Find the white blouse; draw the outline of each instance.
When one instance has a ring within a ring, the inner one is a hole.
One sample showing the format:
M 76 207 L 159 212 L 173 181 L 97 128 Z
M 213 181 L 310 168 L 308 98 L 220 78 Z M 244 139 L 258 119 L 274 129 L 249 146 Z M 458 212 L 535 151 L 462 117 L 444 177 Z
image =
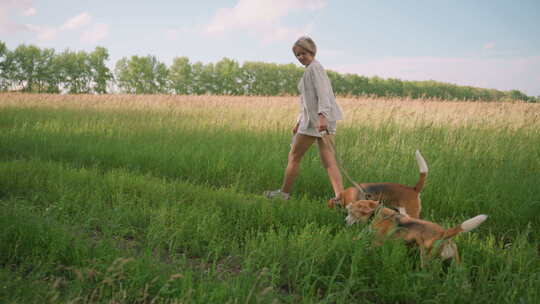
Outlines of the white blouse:
M 308 127 L 308 125 L 314 127 L 317 123 L 319 119 L 318 114 L 321 113 L 331 122 L 343 119 L 343 115 L 339 106 L 337 105 L 330 81 L 323 67 L 315 58 L 306 68 L 304 73 L 298 85 L 298 88 L 301 94 L 300 99 L 301 112 L 298 118 L 302 128 L 302 124 L 309 124 L 304 127 Z

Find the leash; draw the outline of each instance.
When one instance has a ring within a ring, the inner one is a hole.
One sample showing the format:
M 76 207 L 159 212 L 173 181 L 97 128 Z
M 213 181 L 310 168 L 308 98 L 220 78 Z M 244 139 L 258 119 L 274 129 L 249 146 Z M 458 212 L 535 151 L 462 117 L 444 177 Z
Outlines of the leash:
M 355 188 L 359 191 L 361 199 L 365 199 L 365 190 L 352 179 L 348 173 L 348 172 L 344 167 L 341 161 L 338 157 L 335 146 L 334 141 L 330 140 L 328 136 L 329 134 L 327 130 L 324 130 L 320 132 L 322 140 L 330 147 L 332 154 L 333 154 L 337 164 L 338 168 L 340 171 Z

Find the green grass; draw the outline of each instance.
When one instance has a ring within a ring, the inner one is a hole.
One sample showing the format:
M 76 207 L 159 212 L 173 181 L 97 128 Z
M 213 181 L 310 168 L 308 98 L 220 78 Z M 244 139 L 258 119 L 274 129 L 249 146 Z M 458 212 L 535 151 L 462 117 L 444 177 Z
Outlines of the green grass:
M 414 185 L 419 175 L 413 152 L 420 148 L 431 170 L 422 195 L 423 217 L 450 227 L 480 213 L 489 214 L 488 220 L 475 231 L 456 237 L 463 261 L 462 265 L 442 265 L 435 260 L 427 269 L 419 269 L 418 253 L 397 242 L 388 242 L 381 247 L 372 247 L 370 233 L 361 226 L 345 227 L 343 212 L 327 209 L 324 202 L 333 194 L 315 147 L 305 156 L 292 200 L 286 203 L 265 200 L 259 193 L 280 186 L 290 140 L 287 123 L 277 123 L 265 131 L 214 122 L 228 117 L 173 114 L 140 110 L 98 110 L 39 107 L 30 108 L 4 107 L 0 112 L 0 303 L 102 303 L 117 302 L 138 303 L 163 302 L 192 303 L 351 303 L 536 303 L 540 298 L 540 219 L 540 129 L 534 128 L 484 127 L 480 125 L 448 126 L 419 121 L 414 127 L 403 127 L 391 119 L 375 126 L 367 122 L 338 130 L 338 154 L 356 181 L 391 181 Z

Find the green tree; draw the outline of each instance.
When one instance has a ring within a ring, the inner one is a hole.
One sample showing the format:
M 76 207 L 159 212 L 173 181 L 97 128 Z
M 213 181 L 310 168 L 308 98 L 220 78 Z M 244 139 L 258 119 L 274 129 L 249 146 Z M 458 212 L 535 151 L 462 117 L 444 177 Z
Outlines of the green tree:
M 56 63 L 55 57 L 56 57 L 54 49 L 43 49 L 38 59 L 37 66 L 37 92 L 58 93 L 59 91 L 59 72 Z
M 389 96 L 403 96 L 403 83 L 401 80 L 397 79 L 390 78 L 385 81 L 386 83 L 386 95 Z
M 215 68 L 213 63 L 206 64 L 206 65 L 201 62 L 197 62 L 192 65 L 192 75 L 193 93 L 198 95 L 207 94 L 218 94 L 218 86 L 216 80 Z
M 89 55 L 83 51 L 75 52 L 68 50 L 66 50 L 57 56 L 56 61 L 56 65 L 60 71 L 60 81 L 62 84 L 63 88 L 72 94 L 88 93 L 92 93 L 92 82 L 93 78 L 90 64 Z
M 350 94 L 350 91 L 348 91 L 347 83 L 345 80 L 344 76 L 339 73 L 329 70 L 327 70 L 327 74 L 331 82 L 333 90 L 336 95 L 346 95 Z
M 107 86 L 114 78 L 112 73 L 108 67 L 106 66 L 106 62 L 109 58 L 109 53 L 105 48 L 101 47 L 96 47 L 94 51 L 88 55 L 88 62 L 90 70 L 90 74 L 92 79 L 92 91 L 96 93 L 102 94 L 107 93 Z
M 124 57 L 117 62 L 115 69 L 115 73 L 118 85 L 123 92 L 139 94 L 147 94 L 168 93 L 168 70 L 165 64 L 158 61 L 155 56 L 148 55 L 144 57 L 133 56 L 129 59 Z
M 122 92 L 142 94 L 166 93 L 189 94 L 261 95 L 266 96 L 298 94 L 298 83 L 305 69 L 292 64 L 279 64 L 259 62 L 245 62 L 241 67 L 236 60 L 224 58 L 215 64 L 190 63 L 188 57 L 176 57 L 170 69 L 151 55 L 143 57 L 135 56 L 125 57 L 116 62 L 114 75 L 106 65 L 109 55 L 105 48 L 97 46 L 91 54 L 83 51 L 76 52 L 68 50 L 56 55 L 54 49 L 41 49 L 32 45 L 20 45 L 13 51 L 8 50 L 5 43 L 0 41 L 0 91 L 18 89 L 27 92 L 46 92 L 53 93 L 63 91 L 74 93 L 107 93 L 108 85 L 115 81 Z M 448 100 L 480 100 L 489 101 L 516 100 L 532 102 L 538 102 L 539 98 L 527 96 L 519 90 L 503 91 L 450 84 L 433 81 L 403 81 L 399 79 L 360 76 L 355 74 L 342 74 L 328 70 L 327 72 L 336 95 L 349 95 L 356 96 L 365 95 L 419 98 L 434 98 Z
M 169 75 L 170 85 L 173 92 L 177 94 L 189 94 L 193 93 L 193 75 L 192 68 L 187 57 L 177 57 L 173 59 L 173 63 L 169 70 Z
M 349 84 L 350 85 L 348 85 L 351 89 L 350 93 L 355 96 L 357 96 L 373 94 L 374 92 L 373 88 L 370 83 L 369 78 L 355 74 L 347 74 L 345 78 Z
M 513 100 L 517 100 L 528 101 L 528 96 L 521 92 L 522 91 L 516 90 L 512 90 L 507 93 L 507 95 L 508 97 Z
M 6 47 L 5 43 L 0 41 L 0 91 L 7 91 L 12 85 L 12 78 L 13 70 L 12 57 L 11 53 L 7 47 Z
M 298 84 L 303 74 L 304 69 L 297 66 L 293 64 L 285 64 L 280 66 L 280 74 L 278 75 L 279 79 L 279 85 L 281 94 L 292 95 L 296 95 L 299 93 L 298 88 Z
M 270 96 L 283 94 L 279 87 L 286 87 L 290 85 L 281 85 L 280 82 L 279 65 L 259 62 L 245 62 L 242 67 L 244 71 L 244 76 L 248 89 L 249 95 L 257 95 Z
M 218 94 L 218 89 L 216 81 L 215 67 L 213 63 L 209 63 L 205 65 L 204 64 L 200 75 L 199 82 L 199 86 L 201 86 L 202 87 L 204 92 L 208 94 Z
M 28 92 L 38 92 L 47 91 L 47 86 L 55 81 L 50 81 L 51 77 L 50 73 L 54 70 L 51 66 L 54 56 L 54 50 L 50 49 L 41 50 L 37 47 L 33 45 L 26 46 L 24 44 L 19 46 L 13 51 L 11 60 L 12 66 L 12 70 L 11 77 L 16 86 L 21 86 L 23 91 Z
M 22 91 L 30 91 L 35 80 L 35 69 L 36 59 L 39 54 L 39 48 L 32 46 L 20 45 L 13 51 L 12 58 L 13 69 L 11 75 L 14 85 L 22 89 Z
M 224 58 L 216 64 L 214 69 L 215 75 L 216 89 L 216 93 L 220 94 L 229 95 L 237 95 L 241 94 L 242 90 L 242 79 L 240 76 L 240 68 L 239 64 L 235 61 L 227 58 Z
M 202 62 L 195 62 L 197 63 L 193 64 L 191 69 L 192 73 L 192 90 L 193 94 L 200 95 L 204 94 L 206 93 L 206 89 L 200 80 L 203 73 L 204 66 Z

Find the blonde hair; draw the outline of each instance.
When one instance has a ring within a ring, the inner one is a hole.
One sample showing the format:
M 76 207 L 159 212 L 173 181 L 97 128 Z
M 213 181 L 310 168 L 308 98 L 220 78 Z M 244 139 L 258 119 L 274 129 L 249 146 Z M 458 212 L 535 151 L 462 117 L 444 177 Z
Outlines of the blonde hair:
M 310 37 L 306 36 L 301 36 L 303 37 L 298 38 L 296 42 L 294 44 L 292 48 L 294 54 L 294 48 L 297 47 L 303 48 L 314 56 L 316 55 L 317 49 L 316 45 L 312 39 Z

